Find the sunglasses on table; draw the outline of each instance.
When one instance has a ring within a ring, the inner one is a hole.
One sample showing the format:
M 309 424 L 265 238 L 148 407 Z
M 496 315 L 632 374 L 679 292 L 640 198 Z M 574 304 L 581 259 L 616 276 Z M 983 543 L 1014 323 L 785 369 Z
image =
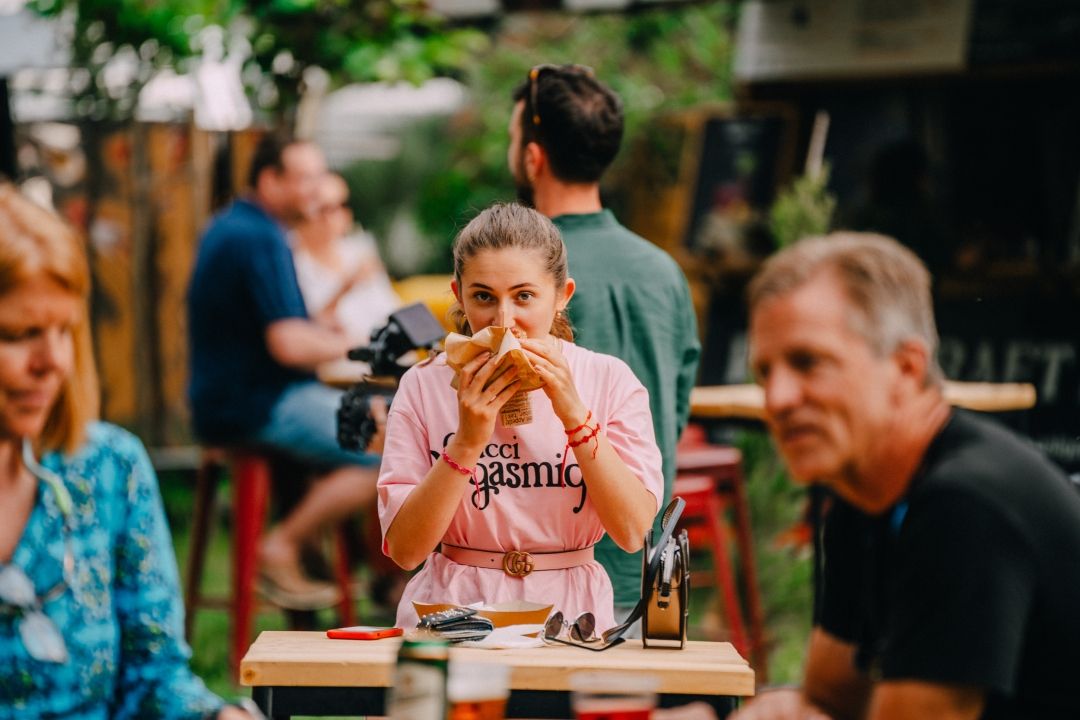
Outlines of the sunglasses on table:
M 72 500 L 63 482 L 56 474 L 37 463 L 28 440 L 24 440 L 23 447 L 24 465 L 37 477 L 52 489 L 63 518 L 64 546 L 63 578 L 43 594 L 38 594 L 33 582 L 21 567 L 13 564 L 0 565 L 0 615 L 14 616 L 21 640 L 29 655 L 38 661 L 57 663 L 67 662 L 69 655 L 62 635 L 55 623 L 43 610 L 45 604 L 62 595 L 70 587 L 74 566 L 74 557 L 71 545 L 71 532 Z
M 623 622 L 603 632 L 599 637 L 595 637 L 595 619 L 592 613 L 586 612 L 581 614 L 572 623 L 567 623 L 562 612 L 558 610 L 550 616 L 545 624 L 543 637 L 545 641 L 559 643 L 597 652 L 611 648 L 625 641 L 624 634 L 642 617 L 651 596 L 651 589 L 660 570 L 662 556 L 661 549 L 665 547 L 675 528 L 685 507 L 685 500 L 676 496 L 667 507 L 662 515 L 660 541 L 654 546 L 653 553 L 647 560 L 644 572 L 643 587 L 650 589 L 640 600 Z M 568 629 L 569 639 L 563 633 L 564 628 Z
M 546 640 L 558 641 L 564 629 L 572 640 L 581 643 L 594 642 L 598 639 L 594 637 L 595 625 L 595 616 L 590 612 L 582 613 L 570 623 L 566 621 L 561 611 L 556 611 L 548 618 L 544 628 L 544 636 Z
M 547 643 L 558 643 L 595 651 L 602 651 L 624 642 L 623 635 L 633 621 L 616 626 L 604 632 L 598 637 L 594 634 L 596 625 L 593 613 L 585 611 L 571 622 L 566 621 L 561 611 L 557 611 L 550 616 L 545 624 L 543 638 Z
M 545 72 L 551 72 L 575 74 L 582 74 L 592 78 L 595 74 L 594 70 L 588 66 L 576 64 L 570 64 L 560 65 L 547 63 L 536 65 L 528 71 L 528 92 L 530 104 L 529 109 L 532 114 L 532 125 L 541 126 L 541 119 L 538 104 L 538 88 L 540 75 Z

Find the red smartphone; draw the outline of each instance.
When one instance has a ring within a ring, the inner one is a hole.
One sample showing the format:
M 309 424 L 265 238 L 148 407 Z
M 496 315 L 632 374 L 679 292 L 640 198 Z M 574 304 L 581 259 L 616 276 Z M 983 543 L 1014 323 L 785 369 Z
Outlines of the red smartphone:
M 352 626 L 342 628 L 327 630 L 326 634 L 328 638 L 335 639 L 373 640 L 377 639 L 400 636 L 403 634 L 403 629 L 395 627 Z

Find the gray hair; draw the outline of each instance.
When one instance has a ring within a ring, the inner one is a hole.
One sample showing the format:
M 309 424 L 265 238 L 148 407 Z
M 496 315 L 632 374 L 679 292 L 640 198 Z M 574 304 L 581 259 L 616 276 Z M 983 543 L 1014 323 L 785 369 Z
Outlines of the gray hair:
M 926 382 L 937 385 L 941 383 L 943 375 L 937 360 L 938 339 L 931 295 L 931 276 L 922 262 L 913 252 L 892 238 L 871 233 L 835 232 L 825 236 L 805 238 L 769 258 L 748 287 L 748 303 L 750 314 L 765 300 L 791 292 L 823 273 L 830 272 L 838 279 L 851 302 L 850 328 L 863 338 L 879 356 L 885 357 L 906 341 L 915 340 L 923 344 L 930 359 Z

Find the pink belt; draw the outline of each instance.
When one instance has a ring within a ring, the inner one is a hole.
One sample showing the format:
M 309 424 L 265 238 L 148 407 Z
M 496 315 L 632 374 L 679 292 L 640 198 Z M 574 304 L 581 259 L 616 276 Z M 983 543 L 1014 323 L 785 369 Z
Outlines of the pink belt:
M 594 557 L 593 547 L 559 552 L 541 552 L 533 553 L 515 550 L 500 552 L 478 550 L 445 544 L 441 545 L 441 553 L 451 560 L 461 564 L 484 568 L 499 569 L 510 576 L 522 578 L 535 571 L 542 571 L 564 569 L 580 566 L 593 561 Z

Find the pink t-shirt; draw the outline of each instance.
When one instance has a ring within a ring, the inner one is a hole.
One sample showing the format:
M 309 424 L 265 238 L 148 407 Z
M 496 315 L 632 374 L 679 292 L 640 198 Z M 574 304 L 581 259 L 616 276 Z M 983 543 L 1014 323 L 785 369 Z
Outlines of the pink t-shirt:
M 447 544 L 487 551 L 555 552 L 590 547 L 605 533 L 589 497 L 573 452 L 592 452 L 592 442 L 572 449 L 563 469 L 563 486 L 559 486 L 559 467 L 566 441 L 564 429 L 542 389 L 530 393 L 533 423 L 505 429 L 497 420 L 494 434 L 476 466 L 477 488 L 470 484 L 442 540 Z M 596 614 L 598 632 L 614 625 L 612 587 L 606 573 L 597 561 L 564 570 L 536 571 L 523 578 L 510 577 L 500 569 L 480 568 L 456 563 L 434 551 L 405 589 L 397 614 L 397 626 L 410 629 L 418 622 L 411 600 L 465 604 L 477 602 L 493 603 L 521 600 L 552 604 L 570 619 L 587 610 Z M 431 363 L 411 368 L 402 380 L 391 406 L 378 486 L 378 506 L 386 553 L 385 534 L 412 489 L 424 479 L 459 426 L 457 395 L 450 385 L 453 374 L 442 354 Z M 562 348 L 582 400 L 622 460 L 659 503 L 663 490 L 661 459 L 654 437 L 647 391 L 623 361 L 563 341 Z

